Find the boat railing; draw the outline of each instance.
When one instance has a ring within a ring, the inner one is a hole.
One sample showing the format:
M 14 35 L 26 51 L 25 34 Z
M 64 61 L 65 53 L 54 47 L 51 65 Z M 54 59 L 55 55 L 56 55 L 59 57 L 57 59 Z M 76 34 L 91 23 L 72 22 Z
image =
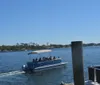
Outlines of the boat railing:
M 91 66 L 89 67 L 88 68 L 88 72 L 89 80 L 90 80 L 94 82 L 96 82 L 100 84 L 100 66 Z
M 53 58 L 49 59 L 51 58 L 41 59 L 43 58 L 37 59 L 37 58 L 32 60 L 34 61 L 32 62 L 41 62 L 48 61 L 61 60 L 61 58 L 59 57 L 57 58 Z

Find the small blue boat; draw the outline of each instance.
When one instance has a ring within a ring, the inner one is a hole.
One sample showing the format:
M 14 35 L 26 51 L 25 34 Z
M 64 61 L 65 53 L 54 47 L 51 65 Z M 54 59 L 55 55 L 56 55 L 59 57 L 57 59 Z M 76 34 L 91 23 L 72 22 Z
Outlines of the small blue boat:
M 57 68 L 64 66 L 68 63 L 66 62 L 62 62 L 62 59 L 58 57 L 57 59 L 54 55 L 53 57 L 51 56 L 49 57 L 44 57 L 37 59 L 37 58 L 32 60 L 31 62 L 27 62 L 27 65 L 23 65 L 22 68 L 23 71 L 28 72 L 36 72 L 50 69 Z M 39 51 L 34 51 L 27 54 L 36 54 L 46 52 L 51 52 L 51 50 L 37 50 Z

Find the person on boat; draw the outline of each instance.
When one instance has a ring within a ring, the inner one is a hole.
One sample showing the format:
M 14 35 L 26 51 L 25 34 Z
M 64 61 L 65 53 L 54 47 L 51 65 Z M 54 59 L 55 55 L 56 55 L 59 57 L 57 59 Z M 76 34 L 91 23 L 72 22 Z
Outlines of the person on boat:
M 43 57 L 42 60 L 45 61 L 46 61 L 46 57 Z
M 48 60 L 50 60 L 50 57 L 48 57 Z
M 54 60 L 57 58 L 54 56 L 53 59 Z
M 39 58 L 39 63 L 41 60 L 41 58 Z
M 36 59 L 33 59 L 33 63 L 35 60 Z
M 38 61 L 37 57 L 35 60 L 36 61 Z
M 44 61 L 44 57 L 42 57 L 42 61 Z
M 58 55 L 58 60 L 60 58 Z
M 50 56 L 49 59 L 52 60 L 52 56 Z
M 45 57 L 43 57 L 42 60 L 45 61 Z
M 46 56 L 45 58 L 46 62 L 48 59 Z
M 47 57 L 47 60 L 49 60 L 49 57 Z

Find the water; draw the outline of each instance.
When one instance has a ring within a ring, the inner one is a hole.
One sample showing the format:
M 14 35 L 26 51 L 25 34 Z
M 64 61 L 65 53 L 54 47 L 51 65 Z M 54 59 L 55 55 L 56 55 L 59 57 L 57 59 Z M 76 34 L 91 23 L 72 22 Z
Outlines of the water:
M 68 62 L 67 67 L 65 68 L 54 69 L 46 71 L 40 72 L 33 74 L 26 74 L 22 71 L 21 70 L 21 66 L 27 62 L 28 61 L 29 61 L 34 57 L 40 57 L 41 55 L 36 55 L 36 53 L 33 57 L 33 55 L 27 55 L 28 52 L 27 51 L 21 52 L 12 52 L 4 53 L 0 53 L 0 85 L 58 85 L 62 82 L 60 81 L 69 82 L 67 83 L 73 82 L 72 66 L 71 49 L 72 48 L 63 48 L 59 49 L 53 49 L 52 53 L 43 53 L 42 55 L 45 56 L 50 55 L 61 56 L 63 60 L 64 61 Z M 89 79 L 88 78 L 88 76 L 87 67 L 93 65 L 100 65 L 100 48 L 99 46 L 97 47 L 85 47 L 83 48 L 84 60 L 84 66 L 85 80 Z

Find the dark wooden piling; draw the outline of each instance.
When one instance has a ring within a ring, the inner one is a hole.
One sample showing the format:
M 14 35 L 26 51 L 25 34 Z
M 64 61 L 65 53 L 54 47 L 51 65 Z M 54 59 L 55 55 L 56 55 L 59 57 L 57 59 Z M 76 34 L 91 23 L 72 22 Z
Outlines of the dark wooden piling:
M 75 42 L 71 42 L 72 53 L 72 57 L 73 71 L 74 81 L 74 85 L 84 85 L 84 75 L 83 62 L 83 54 L 82 45 L 82 41 L 73 41 Z

